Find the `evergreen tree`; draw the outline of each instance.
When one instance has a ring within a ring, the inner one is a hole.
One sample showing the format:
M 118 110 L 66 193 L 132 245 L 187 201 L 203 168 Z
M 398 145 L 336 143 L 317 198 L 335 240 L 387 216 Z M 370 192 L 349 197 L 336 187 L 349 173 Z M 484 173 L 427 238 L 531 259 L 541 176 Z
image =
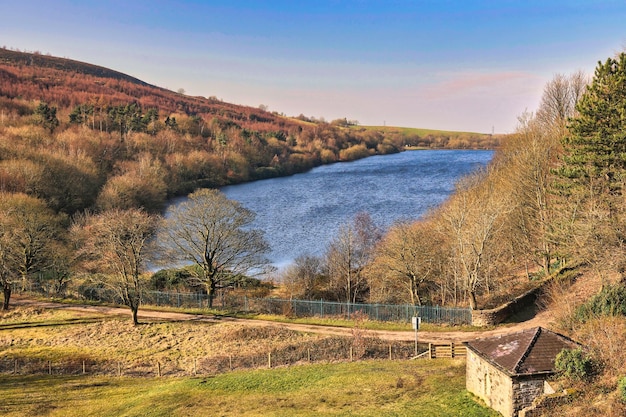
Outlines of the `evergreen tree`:
M 57 110 L 56 107 L 51 107 L 46 103 L 40 102 L 36 109 L 34 113 L 36 122 L 46 128 L 52 133 L 59 124 L 56 114 Z
M 598 185 L 601 191 L 617 194 L 621 193 L 621 184 L 626 178 L 626 53 L 621 53 L 618 57 L 608 59 L 603 63 L 599 62 L 591 84 L 577 105 L 578 116 L 570 121 L 570 135 L 564 139 L 564 145 L 567 152 L 563 174 L 578 183 L 588 185 L 594 183 Z

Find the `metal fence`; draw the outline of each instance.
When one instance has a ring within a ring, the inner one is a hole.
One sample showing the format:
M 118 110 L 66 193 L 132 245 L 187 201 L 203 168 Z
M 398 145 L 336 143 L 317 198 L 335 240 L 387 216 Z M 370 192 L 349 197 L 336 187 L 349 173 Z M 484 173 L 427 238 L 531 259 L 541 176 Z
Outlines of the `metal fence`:
M 214 298 L 213 307 L 240 311 L 284 315 L 299 317 L 335 317 L 350 318 L 356 311 L 372 320 L 383 321 L 411 322 L 412 317 L 417 316 L 421 317 L 422 322 L 440 324 L 469 325 L 472 321 L 471 309 L 465 308 L 454 308 L 435 306 L 426 306 L 354 303 L 333 302 L 321 300 L 307 300 L 264 298 L 254 298 L 225 294 L 221 294 Z M 158 306 L 169 306 L 189 308 L 205 308 L 208 304 L 208 295 L 200 293 L 178 293 L 150 291 L 144 293 L 143 303 Z

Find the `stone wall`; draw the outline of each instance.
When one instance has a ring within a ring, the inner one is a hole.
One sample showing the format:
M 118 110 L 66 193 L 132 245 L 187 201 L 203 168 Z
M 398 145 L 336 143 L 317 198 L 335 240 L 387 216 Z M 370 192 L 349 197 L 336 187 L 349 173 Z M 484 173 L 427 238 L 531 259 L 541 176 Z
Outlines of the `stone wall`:
M 532 405 L 534 400 L 544 394 L 544 383 L 545 377 L 530 377 L 528 378 L 518 378 L 513 380 L 512 391 L 513 392 L 512 405 L 514 411 L 512 416 L 517 416 L 517 412 Z
M 493 309 L 485 310 L 472 310 L 472 325 L 481 327 L 495 325 L 501 323 L 511 316 L 533 305 L 543 290 L 543 285 L 541 285 L 524 293 L 511 301 Z
M 520 411 L 517 417 L 541 417 L 553 415 L 552 411 L 556 405 L 562 404 L 571 400 L 570 394 L 566 392 L 556 394 L 546 395 L 538 397 L 534 400 L 532 405 Z
M 466 371 L 466 389 L 484 401 L 486 405 L 506 416 L 513 416 L 513 396 L 511 379 L 504 373 L 480 358 L 476 353 L 469 349 L 467 350 Z
M 468 348 L 466 364 L 466 389 L 484 401 L 486 405 L 499 412 L 506 417 L 513 417 L 522 416 L 520 411 L 533 405 L 535 400 L 544 394 L 545 386 L 545 377 L 541 376 L 512 378 L 480 357 Z M 542 414 L 526 414 L 526 417 L 536 417 Z

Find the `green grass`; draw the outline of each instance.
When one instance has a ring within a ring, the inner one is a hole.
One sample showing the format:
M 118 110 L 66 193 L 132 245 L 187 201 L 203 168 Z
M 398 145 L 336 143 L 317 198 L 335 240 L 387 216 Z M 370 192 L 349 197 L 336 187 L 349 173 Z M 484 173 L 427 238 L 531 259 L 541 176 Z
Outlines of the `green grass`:
M 0 414 L 7 416 L 40 415 L 57 416 L 183 416 L 208 415 L 231 416 L 435 416 L 498 416 L 495 412 L 477 404 L 464 389 L 464 362 L 447 360 L 423 361 L 376 361 L 298 366 L 287 368 L 229 373 L 207 378 L 142 378 L 18 376 L 0 376 L 0 390 L 4 394 L 0 405 Z
M 356 126 L 352 128 L 389 132 L 390 133 L 398 132 L 405 136 L 416 135 L 423 137 L 430 135 L 437 136 L 447 136 L 470 135 L 488 136 L 488 134 L 475 132 L 449 131 L 429 129 L 405 127 L 383 126 Z

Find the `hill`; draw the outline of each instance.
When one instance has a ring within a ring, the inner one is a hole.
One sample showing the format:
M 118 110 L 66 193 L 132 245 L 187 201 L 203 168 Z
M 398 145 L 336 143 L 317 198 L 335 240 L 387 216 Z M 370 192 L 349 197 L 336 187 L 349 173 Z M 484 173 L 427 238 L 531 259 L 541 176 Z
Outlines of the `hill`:
M 257 129 L 265 132 L 282 128 L 302 125 L 293 119 L 286 118 L 255 108 L 225 103 L 215 98 L 191 97 L 158 87 L 128 75 L 106 68 L 74 60 L 33 53 L 20 52 L 0 48 L 0 96 L 12 99 L 43 101 L 62 108 L 72 108 L 79 105 L 95 101 L 101 101 L 108 105 L 115 105 L 137 103 L 143 108 L 156 108 L 161 113 L 182 113 L 188 115 L 214 116 L 219 119 L 235 121 L 243 127 Z

